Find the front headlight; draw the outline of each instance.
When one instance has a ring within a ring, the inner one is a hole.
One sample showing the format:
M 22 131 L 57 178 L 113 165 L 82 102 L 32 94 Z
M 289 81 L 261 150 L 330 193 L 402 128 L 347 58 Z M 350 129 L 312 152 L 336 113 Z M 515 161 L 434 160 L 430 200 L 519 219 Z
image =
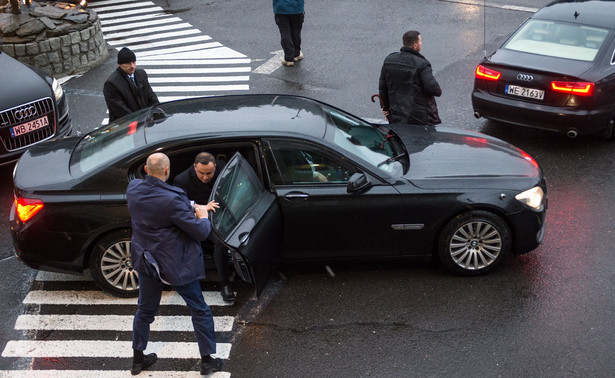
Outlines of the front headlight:
M 544 196 L 544 192 L 541 187 L 537 186 L 530 189 L 520 193 L 515 196 L 516 199 L 528 206 L 536 210 L 540 210 L 542 205 Z
M 63 95 L 64 94 L 63 91 L 62 87 L 58 81 L 54 78 L 53 77 L 52 88 L 56 101 L 59 101 Z

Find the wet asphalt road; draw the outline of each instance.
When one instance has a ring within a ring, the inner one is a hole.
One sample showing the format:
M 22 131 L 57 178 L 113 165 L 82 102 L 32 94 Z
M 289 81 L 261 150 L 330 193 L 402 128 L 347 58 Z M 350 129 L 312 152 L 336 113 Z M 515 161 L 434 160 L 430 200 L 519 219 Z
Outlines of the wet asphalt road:
M 613 254 L 615 243 L 614 167 L 615 143 L 589 138 L 568 139 L 564 136 L 512 127 L 473 119 L 470 98 L 474 69 L 485 49 L 492 52 L 530 13 L 499 8 L 497 3 L 537 7 L 549 1 L 490 1 L 484 18 L 481 7 L 446 1 L 389 1 L 386 9 L 379 1 L 343 1 L 332 3 L 308 2 L 304 35 L 304 61 L 293 69 L 281 68 L 268 75 L 250 74 L 250 93 L 292 93 L 317 98 L 364 117 L 380 118 L 379 110 L 368 98 L 377 91 L 378 72 L 385 55 L 398 49 L 402 33 L 413 27 L 423 34 L 424 50 L 445 93 L 437 102 L 445 125 L 484 132 L 515 144 L 533 156 L 542 165 L 548 179 L 549 205 L 546 236 L 541 247 L 526 256 L 509 257 L 499 269 L 484 277 L 467 278 L 452 276 L 441 267 L 416 263 L 331 266 L 333 277 L 320 265 L 283 270 L 260 299 L 247 299 L 236 319 L 232 355 L 225 368 L 235 377 L 355 376 L 610 377 L 615 369 L 615 265 Z M 155 2 L 253 60 L 253 70 L 280 48 L 269 1 L 189 1 Z M 103 65 L 66 84 L 75 123 L 85 131 L 99 125 L 105 110 L 100 88 L 114 65 L 112 58 Z M 9 304 L 0 313 L 10 320 L 20 312 L 19 297 L 25 294 L 34 274 L 12 261 L 7 228 L 0 230 L 0 299 Z M 1 169 L 0 211 L 7 216 L 10 203 L 10 169 Z M 13 331 L 9 327 L 1 329 L 4 335 Z

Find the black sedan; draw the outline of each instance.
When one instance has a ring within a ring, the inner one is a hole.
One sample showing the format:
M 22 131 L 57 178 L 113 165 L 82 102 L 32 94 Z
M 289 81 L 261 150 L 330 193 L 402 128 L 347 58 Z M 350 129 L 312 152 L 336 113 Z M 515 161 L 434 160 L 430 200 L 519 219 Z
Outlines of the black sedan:
M 68 102 L 61 86 L 58 81 L 36 67 L 26 65 L 14 59 L 1 51 L 2 39 L 0 38 L 0 83 L 2 83 L 2 92 L 0 92 L 0 153 L 0 166 L 13 164 L 27 148 L 35 144 L 48 139 L 62 137 L 70 133 L 72 127 L 68 109 Z
M 570 137 L 585 134 L 596 134 L 604 138 L 612 138 L 615 118 L 615 2 L 603 1 L 587 1 L 583 2 L 556 2 L 540 10 L 519 27 L 493 55 L 481 62 L 476 69 L 472 103 L 476 116 L 523 126 L 565 133 Z
M 159 150 L 171 157 L 171 178 L 193 164 L 195 154 L 205 150 L 228 162 L 215 183 L 212 197 L 222 206 L 211 218 L 215 232 L 226 241 L 239 276 L 262 290 L 270 274 L 283 262 L 382 259 L 438 257 L 450 271 L 460 274 L 480 274 L 495 268 L 507 253 L 521 254 L 531 251 L 541 243 L 545 226 L 546 186 L 541 168 L 528 154 L 509 144 L 489 136 L 452 129 L 402 125 L 373 125 L 329 105 L 303 97 L 271 95 L 250 95 L 203 98 L 173 102 L 140 111 L 83 136 L 48 142 L 29 149 L 18 162 L 14 175 L 15 202 L 10 214 L 10 224 L 16 255 L 30 267 L 44 270 L 79 273 L 88 268 L 102 290 L 118 295 L 132 295 L 139 288 L 136 273 L 132 270 L 129 253 L 131 232 L 125 192 L 129 180 L 146 175 L 143 168 L 148 155 Z

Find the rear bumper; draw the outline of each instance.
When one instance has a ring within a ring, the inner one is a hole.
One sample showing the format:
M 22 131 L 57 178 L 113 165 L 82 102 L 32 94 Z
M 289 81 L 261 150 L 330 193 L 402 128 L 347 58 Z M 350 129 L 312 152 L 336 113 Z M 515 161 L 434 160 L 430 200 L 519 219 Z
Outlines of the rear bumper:
M 557 107 L 525 102 L 514 99 L 492 95 L 482 90 L 475 90 L 472 94 L 472 103 L 475 113 L 485 118 L 522 126 L 564 133 L 573 130 L 585 135 L 596 134 L 606 129 L 613 118 L 615 106 L 598 108 L 589 110 L 569 107 Z

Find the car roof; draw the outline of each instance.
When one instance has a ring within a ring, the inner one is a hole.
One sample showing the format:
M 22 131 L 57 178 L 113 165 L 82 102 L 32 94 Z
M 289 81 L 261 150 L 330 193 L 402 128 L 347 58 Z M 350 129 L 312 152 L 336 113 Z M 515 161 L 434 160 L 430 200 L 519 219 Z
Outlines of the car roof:
M 590 0 L 592 1 L 572 2 L 556 2 L 546 6 L 538 11 L 531 17 L 534 19 L 541 19 L 558 21 L 562 21 L 586 25 L 591 25 L 611 29 L 615 29 L 615 2 L 611 1 L 602 1 Z
M 305 137 L 323 138 L 327 127 L 327 119 L 323 103 L 311 99 L 298 96 L 280 95 L 245 95 L 210 97 L 181 100 L 161 104 L 157 107 L 164 111 L 167 117 L 146 126 L 145 135 L 148 144 L 154 143 L 175 138 L 184 138 L 188 135 L 218 135 L 226 137 L 255 135 L 260 136 L 293 135 Z

